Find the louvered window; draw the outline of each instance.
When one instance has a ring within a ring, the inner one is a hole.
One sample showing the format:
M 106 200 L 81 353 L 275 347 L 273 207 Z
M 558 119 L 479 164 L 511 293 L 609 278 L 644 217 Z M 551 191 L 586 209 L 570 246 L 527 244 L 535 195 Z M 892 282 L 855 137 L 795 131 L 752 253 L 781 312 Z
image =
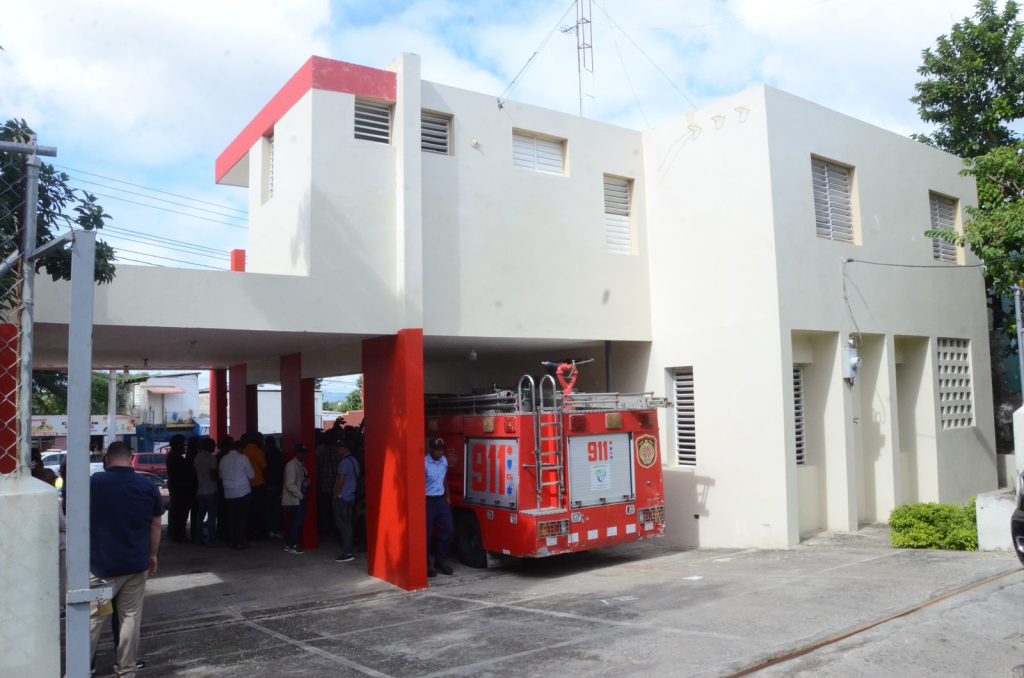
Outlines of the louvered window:
M 355 105 L 355 113 L 354 134 L 355 138 L 383 143 L 390 143 L 391 135 L 391 109 L 389 105 L 366 101 L 356 99 Z
M 796 465 L 804 465 L 806 461 L 805 452 L 804 402 L 803 373 L 803 368 L 799 365 L 795 365 L 793 369 L 794 417 L 795 445 Z
M 956 224 L 956 200 L 934 194 L 930 194 L 931 229 L 943 229 L 955 230 Z M 933 237 L 932 246 L 933 258 L 940 261 L 956 263 L 958 259 L 957 254 L 957 246 L 938 237 Z
M 854 238 L 851 180 L 851 169 L 817 159 L 812 159 L 812 175 L 817 235 L 828 239 L 852 242 Z
M 449 144 L 451 117 L 432 113 L 421 112 L 421 147 L 423 151 L 449 155 Z
M 563 141 L 540 137 L 522 132 L 513 132 L 513 162 L 514 166 L 552 174 L 564 174 L 564 155 L 565 149 Z
M 675 405 L 676 444 L 677 463 L 681 465 L 695 465 L 697 458 L 696 436 L 695 429 L 695 406 L 693 368 L 689 367 L 679 368 L 673 370 Z
M 265 151 L 263 178 L 263 185 L 262 202 L 265 203 L 273 197 L 274 187 L 274 137 L 272 133 L 270 136 L 265 137 L 264 151 Z
M 606 233 L 606 244 L 608 252 L 627 254 L 632 254 L 631 199 L 631 180 L 604 175 L 604 206 Z

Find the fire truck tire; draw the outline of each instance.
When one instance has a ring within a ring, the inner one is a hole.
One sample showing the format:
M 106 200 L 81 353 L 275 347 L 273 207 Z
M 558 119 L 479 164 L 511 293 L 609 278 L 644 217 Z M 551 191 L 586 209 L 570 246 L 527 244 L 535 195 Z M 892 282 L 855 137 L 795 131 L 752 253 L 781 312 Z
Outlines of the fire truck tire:
M 482 537 L 478 521 L 474 513 L 467 511 L 458 511 L 456 515 L 456 548 L 460 561 L 466 566 L 479 569 L 487 568 L 487 554 L 484 548 Z

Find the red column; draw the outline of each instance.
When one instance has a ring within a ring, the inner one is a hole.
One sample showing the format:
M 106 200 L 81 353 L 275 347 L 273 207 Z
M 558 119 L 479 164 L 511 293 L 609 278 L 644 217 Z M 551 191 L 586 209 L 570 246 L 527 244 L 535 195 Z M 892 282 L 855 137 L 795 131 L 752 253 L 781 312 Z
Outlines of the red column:
M 234 272 L 245 272 L 246 268 L 246 251 L 243 249 L 231 249 L 230 270 Z
M 406 329 L 395 335 L 364 340 L 362 350 L 366 424 L 365 453 L 369 574 L 407 590 L 423 589 L 427 586 L 424 448 L 425 437 L 423 355 L 423 334 L 421 329 Z
M 314 392 L 315 380 L 301 378 L 302 367 L 301 354 L 293 354 L 280 357 L 281 401 L 282 444 L 286 459 L 292 458 L 295 445 L 302 442 L 309 450 L 306 460 L 306 465 L 310 478 L 310 491 L 307 498 L 306 515 L 300 546 L 305 549 L 318 548 L 318 540 L 316 476 Z
M 15 324 L 0 324 L 0 475 L 14 472 L 17 468 L 19 452 L 17 432 L 17 384 L 19 368 L 19 352 L 18 329 Z
M 236 441 L 247 431 L 249 420 L 247 414 L 248 405 L 247 380 L 247 368 L 246 364 L 231 365 L 228 370 L 229 378 L 228 386 L 229 392 L 229 433 Z
M 246 404 L 245 411 L 246 432 L 254 432 L 259 430 L 258 393 L 258 385 L 254 384 L 248 385 L 247 383 L 245 393 L 245 400 Z
M 227 371 L 222 368 L 209 370 L 209 398 L 210 420 L 210 436 L 217 441 L 223 440 L 227 435 Z

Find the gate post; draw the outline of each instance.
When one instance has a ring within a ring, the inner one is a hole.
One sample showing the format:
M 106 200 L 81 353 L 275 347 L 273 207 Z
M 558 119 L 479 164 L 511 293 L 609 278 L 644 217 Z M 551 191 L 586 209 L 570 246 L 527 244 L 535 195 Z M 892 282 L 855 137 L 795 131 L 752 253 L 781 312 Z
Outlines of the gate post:
M 365 481 L 366 485 L 369 574 L 407 590 L 424 589 L 427 585 L 427 555 L 424 451 L 425 439 L 423 341 L 423 329 L 405 329 L 394 335 L 363 340 L 362 357 L 365 400 Z

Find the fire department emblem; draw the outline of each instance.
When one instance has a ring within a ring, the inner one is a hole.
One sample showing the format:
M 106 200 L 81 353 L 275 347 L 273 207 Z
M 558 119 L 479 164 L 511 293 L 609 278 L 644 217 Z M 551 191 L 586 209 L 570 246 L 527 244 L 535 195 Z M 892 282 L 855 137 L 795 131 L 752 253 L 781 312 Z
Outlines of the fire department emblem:
M 645 435 L 636 438 L 636 453 L 639 464 L 645 468 L 650 468 L 655 464 L 658 458 L 656 439 L 653 436 Z

